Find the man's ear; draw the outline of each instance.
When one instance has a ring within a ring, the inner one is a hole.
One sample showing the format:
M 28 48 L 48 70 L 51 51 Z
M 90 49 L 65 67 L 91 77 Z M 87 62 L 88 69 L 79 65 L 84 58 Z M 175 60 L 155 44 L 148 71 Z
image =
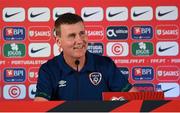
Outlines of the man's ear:
M 61 48 L 61 38 L 57 36 L 55 38 L 56 44 L 59 45 L 57 46 Z

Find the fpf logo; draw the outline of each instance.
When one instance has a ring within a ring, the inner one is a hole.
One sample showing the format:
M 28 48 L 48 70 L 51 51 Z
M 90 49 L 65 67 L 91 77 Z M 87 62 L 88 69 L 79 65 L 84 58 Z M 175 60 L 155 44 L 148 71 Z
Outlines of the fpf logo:
M 46 41 L 50 40 L 51 36 L 51 32 L 50 27 L 46 26 L 33 26 L 29 27 L 29 31 L 28 29 L 29 33 L 29 40 L 32 41 Z
M 36 83 L 37 81 L 38 76 L 38 72 L 39 68 L 37 67 L 30 67 L 28 73 L 28 80 L 32 83 Z
M 174 40 L 178 38 L 179 34 L 179 30 L 178 26 L 174 25 L 159 25 L 157 26 L 156 27 L 156 35 L 158 39 L 165 40 Z
M 132 72 L 133 81 L 134 80 L 153 80 L 154 76 L 154 71 L 152 67 L 133 67 Z
M 153 36 L 153 30 L 151 26 L 133 26 L 132 29 L 132 38 L 135 39 L 151 39 Z
M 88 48 L 87 48 L 89 52 L 100 55 L 103 55 L 104 51 L 104 48 L 102 43 L 88 43 Z
M 96 41 L 103 40 L 104 36 L 104 31 L 103 26 L 86 26 L 86 33 L 88 37 L 88 40 L 91 41 Z
M 18 84 L 16 85 L 5 85 L 3 89 L 3 97 L 6 99 L 24 99 L 26 95 L 26 89 L 25 85 Z
M 180 69 L 176 66 L 161 66 L 157 68 L 156 76 L 159 81 L 178 81 L 180 77 Z
M 128 43 L 124 42 L 108 42 L 106 48 L 108 57 L 109 56 L 127 56 L 129 52 L 129 50 Z
M 5 27 L 3 31 L 3 33 L 4 39 L 9 41 L 24 40 L 25 38 L 25 28 L 21 27 Z
M 25 73 L 25 69 L 21 68 L 8 68 L 4 69 L 4 80 L 7 82 L 24 82 L 25 80 L 26 74 Z

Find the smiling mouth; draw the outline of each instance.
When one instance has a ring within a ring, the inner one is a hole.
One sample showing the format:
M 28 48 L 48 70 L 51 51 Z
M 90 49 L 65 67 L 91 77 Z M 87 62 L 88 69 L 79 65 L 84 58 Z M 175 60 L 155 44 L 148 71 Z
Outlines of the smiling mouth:
M 74 49 L 83 49 L 85 47 L 83 45 L 79 45 L 73 48 Z

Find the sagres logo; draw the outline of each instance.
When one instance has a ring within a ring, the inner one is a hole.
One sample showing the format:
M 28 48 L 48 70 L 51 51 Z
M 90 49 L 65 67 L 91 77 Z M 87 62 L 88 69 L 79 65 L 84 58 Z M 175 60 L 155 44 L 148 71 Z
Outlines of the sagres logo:
M 100 7 L 84 7 L 83 9 L 82 7 L 81 13 L 81 17 L 82 17 L 84 21 L 102 21 L 104 16 L 103 13 L 103 9 Z
M 177 20 L 178 18 L 178 7 L 174 6 L 160 6 L 156 8 L 156 19 L 159 20 Z
M 3 95 L 5 99 L 24 99 L 26 95 L 26 89 L 25 85 L 18 84 L 14 85 L 16 84 L 12 85 L 5 85 L 3 89 Z
M 30 57 L 49 57 L 51 53 L 51 47 L 49 43 L 30 43 L 28 48 L 28 52 Z
M 180 94 L 180 90 L 179 83 L 160 83 L 156 85 L 156 91 L 159 91 L 164 92 L 164 96 L 167 97 L 178 97 Z
M 7 82 L 24 82 L 25 80 L 26 74 L 25 73 L 25 69 L 21 68 L 8 68 L 4 69 L 4 80 Z
M 180 69 L 176 66 L 161 66 L 159 67 L 158 67 L 156 72 L 156 76 L 159 81 L 178 81 L 180 76 Z
M 107 55 L 110 56 L 127 56 L 129 52 L 129 50 L 128 43 L 124 42 L 108 42 L 106 46 Z
M 18 43 L 8 43 L 6 44 L 5 44 L 3 48 L 3 52 L 5 57 L 14 57 L 12 58 L 19 57 L 24 57 L 25 55 L 25 50 L 26 52 L 25 45 L 24 44 Z
M 131 10 L 131 16 L 132 20 L 137 21 L 148 21 L 152 20 L 153 16 L 153 11 L 152 7 L 132 7 Z
M 103 55 L 104 51 L 104 48 L 102 43 L 88 43 L 88 48 L 87 48 L 89 52 L 94 53 L 99 55 Z
M 154 92 L 154 85 L 150 83 L 137 83 L 133 85 L 135 87 L 139 90 L 137 91 L 144 92 Z
M 132 72 L 133 81 L 134 80 L 153 80 L 154 76 L 154 71 L 152 67 L 133 67 Z
M 32 41 L 46 41 L 50 40 L 51 36 L 51 31 L 50 27 L 46 26 L 33 26 L 29 27 L 29 31 L 28 29 L 29 33 L 29 40 Z
M 90 41 L 94 41 L 103 40 L 104 36 L 104 31 L 103 26 L 86 26 L 86 33 L 88 36 L 88 40 Z
M 172 40 L 172 42 L 168 41 L 164 42 L 166 41 L 162 42 L 158 42 L 156 46 L 156 51 L 159 56 L 175 56 L 179 54 L 179 44 L 177 42 L 173 42 Z
M 178 26 L 174 25 L 159 25 L 157 26 L 156 27 L 156 34 L 157 38 L 164 40 L 174 40 L 178 38 L 179 34 L 179 30 Z
M 128 11 L 127 7 L 108 7 L 106 10 L 106 19 L 109 21 L 126 21 L 128 18 Z
M 18 7 L 7 7 L 3 9 L 3 20 L 6 22 L 21 22 L 25 20 L 25 12 L 24 8 Z
M 153 44 L 150 42 L 136 42 L 132 44 L 132 54 L 136 56 L 149 56 L 153 54 L 154 49 L 153 48 Z
M 25 28 L 21 27 L 5 27 L 3 31 L 3 35 L 5 40 L 11 40 L 9 41 L 18 40 L 24 40 L 25 38 Z
M 45 22 L 50 20 L 50 12 L 49 8 L 45 7 L 31 7 L 33 8 L 29 8 L 28 11 L 28 17 L 29 21 L 34 22 Z
M 127 77 L 128 80 L 129 74 L 129 69 L 126 67 L 118 67 L 118 68 L 122 74 L 126 77 Z
M 61 15 L 65 13 L 75 13 L 75 9 L 72 7 L 55 7 L 53 10 L 53 20 L 55 20 Z
M 107 38 L 111 40 L 116 40 L 127 39 L 128 37 L 128 28 L 125 26 L 110 26 L 107 28 L 106 35 L 107 33 Z
M 36 84 L 31 84 L 28 89 L 28 94 L 30 99 L 34 99 L 35 98 L 36 90 Z
M 153 36 L 153 28 L 150 26 L 133 26 L 131 30 L 132 34 L 132 38 L 135 39 L 151 39 Z
M 37 81 L 38 76 L 38 72 L 39 68 L 37 67 L 30 67 L 28 73 L 28 80 L 33 83 L 36 83 Z

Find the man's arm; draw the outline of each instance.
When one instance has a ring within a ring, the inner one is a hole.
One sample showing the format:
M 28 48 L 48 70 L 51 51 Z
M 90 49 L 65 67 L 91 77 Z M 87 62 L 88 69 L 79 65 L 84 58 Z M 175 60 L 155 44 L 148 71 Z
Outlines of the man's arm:
M 127 92 L 140 92 L 136 89 L 138 88 L 133 87 Z
M 41 97 L 35 97 L 34 101 L 48 101 L 48 99 Z

